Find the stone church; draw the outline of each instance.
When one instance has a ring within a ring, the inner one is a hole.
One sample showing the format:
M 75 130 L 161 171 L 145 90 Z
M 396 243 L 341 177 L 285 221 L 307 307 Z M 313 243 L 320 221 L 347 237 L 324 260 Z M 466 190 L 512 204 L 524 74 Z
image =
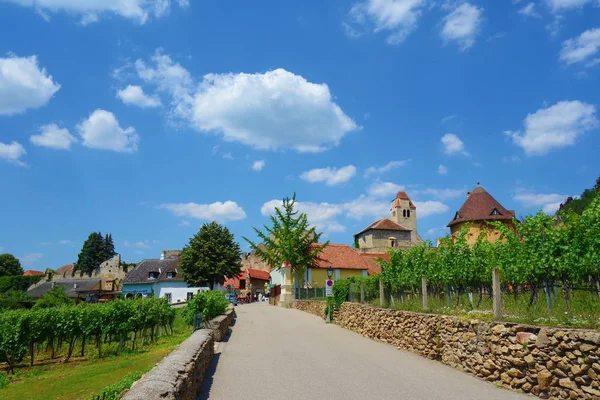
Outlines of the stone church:
M 366 253 L 384 253 L 391 248 L 406 248 L 416 246 L 424 242 L 417 232 L 417 208 L 404 191 L 399 192 L 391 203 L 390 214 L 391 218 L 383 218 L 374 222 L 358 233 L 354 235 L 355 245 L 358 251 Z

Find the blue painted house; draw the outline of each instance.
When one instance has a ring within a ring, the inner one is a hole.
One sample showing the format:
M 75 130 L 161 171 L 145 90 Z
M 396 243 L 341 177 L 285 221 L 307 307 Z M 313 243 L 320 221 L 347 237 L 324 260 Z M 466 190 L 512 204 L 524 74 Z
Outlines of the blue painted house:
M 134 269 L 126 274 L 123 284 L 122 294 L 127 298 L 148 297 L 165 297 L 170 304 L 182 303 L 188 301 L 192 296 L 201 291 L 209 290 L 209 287 L 189 287 L 183 279 L 179 269 L 179 256 L 178 252 L 172 252 L 165 258 L 166 250 L 160 259 L 152 259 L 144 260 L 137 265 Z

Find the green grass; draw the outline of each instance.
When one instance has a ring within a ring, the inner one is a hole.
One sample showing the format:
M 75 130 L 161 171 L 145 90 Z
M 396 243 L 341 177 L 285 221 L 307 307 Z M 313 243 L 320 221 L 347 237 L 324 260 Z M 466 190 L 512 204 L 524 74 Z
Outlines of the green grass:
M 502 312 L 504 321 L 535 325 L 560 327 L 600 329 L 600 300 L 595 293 L 584 291 L 575 291 L 571 303 L 571 309 L 567 308 L 561 293 L 558 291 L 551 301 L 552 305 L 551 312 L 547 311 L 544 292 L 540 289 L 538 299 L 533 305 L 529 306 L 530 294 L 521 294 L 516 296 L 504 293 L 502 299 L 503 308 Z M 485 296 L 477 308 L 478 296 L 474 294 L 472 306 L 466 293 L 456 305 L 456 297 L 452 296 L 450 307 L 445 296 L 428 296 L 428 302 L 429 308 L 428 313 L 458 316 L 470 319 L 493 320 L 492 303 L 490 296 Z M 392 305 L 388 297 L 386 307 L 406 311 L 423 312 L 421 296 L 404 296 L 403 300 L 395 298 Z M 368 304 L 379 307 L 379 297 L 368 300 Z
M 124 351 L 120 356 L 114 355 L 102 358 L 92 355 L 87 360 L 41 365 L 37 365 L 32 368 L 21 366 L 15 375 L 10 377 L 11 383 L 6 387 L 0 390 L 0 398 L 4 400 L 65 400 L 86 399 L 92 395 L 100 393 L 106 386 L 120 382 L 129 374 L 144 371 L 153 366 L 172 351 L 179 344 L 189 336 L 192 328 L 185 324 L 178 314 L 174 327 L 174 335 L 159 337 L 155 343 L 134 351 Z

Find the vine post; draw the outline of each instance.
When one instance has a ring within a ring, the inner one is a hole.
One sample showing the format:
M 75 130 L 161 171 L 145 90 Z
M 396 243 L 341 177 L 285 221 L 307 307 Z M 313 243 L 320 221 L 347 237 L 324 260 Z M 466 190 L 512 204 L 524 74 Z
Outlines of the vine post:
M 384 284 L 383 279 L 380 279 L 379 281 L 380 307 L 383 307 L 385 302 Z
M 364 282 L 361 278 L 360 285 L 360 302 L 362 305 L 365 301 L 364 290 Z
M 499 269 L 495 267 L 492 271 L 492 282 L 493 304 L 493 310 L 494 318 L 498 320 L 502 318 L 501 301 L 501 295 L 500 276 Z
M 427 283 L 427 279 L 424 275 L 421 279 L 422 291 L 422 299 L 423 309 L 424 311 L 428 310 L 428 302 Z

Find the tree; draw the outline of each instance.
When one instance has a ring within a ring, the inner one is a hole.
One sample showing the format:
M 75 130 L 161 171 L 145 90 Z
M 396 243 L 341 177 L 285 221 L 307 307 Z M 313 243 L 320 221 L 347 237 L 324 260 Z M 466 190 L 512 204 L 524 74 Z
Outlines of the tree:
M 226 227 L 214 222 L 202 225 L 198 233 L 194 235 L 183 249 L 180 256 L 180 265 L 185 281 L 191 286 L 201 286 L 207 283 L 212 290 L 215 282 L 223 284 L 226 277 L 231 278 L 239 275 L 241 271 L 241 250 L 232 233 Z
M 104 238 L 100 232 L 94 232 L 89 235 L 87 240 L 85 241 L 81 251 L 79 254 L 77 262 L 76 269 L 87 273 L 91 273 L 96 268 L 103 262 L 111 258 L 116 254 L 112 237 L 109 233 Z
M 10 254 L 0 254 L 0 276 L 8 276 L 21 275 L 23 274 L 23 270 L 21 266 L 20 262 L 17 258 Z
M 291 198 L 284 198 L 282 208 L 275 207 L 275 215 L 270 216 L 272 227 L 264 226 L 265 232 L 253 227 L 255 232 L 262 242 L 262 247 L 245 237 L 244 239 L 262 260 L 274 269 L 278 270 L 285 261 L 291 265 L 293 273 L 301 271 L 306 267 L 314 266 L 320 254 L 329 243 L 318 244 L 321 234 L 316 232 L 316 227 L 310 227 L 306 214 L 295 211 L 296 195 Z
M 37 301 L 33 307 L 33 309 L 60 307 L 60 306 L 73 304 L 73 302 L 67 295 L 63 287 L 56 286 L 51 289 L 42 295 L 40 299 Z

